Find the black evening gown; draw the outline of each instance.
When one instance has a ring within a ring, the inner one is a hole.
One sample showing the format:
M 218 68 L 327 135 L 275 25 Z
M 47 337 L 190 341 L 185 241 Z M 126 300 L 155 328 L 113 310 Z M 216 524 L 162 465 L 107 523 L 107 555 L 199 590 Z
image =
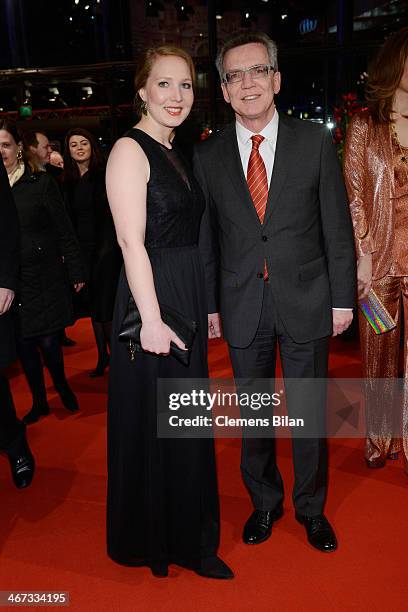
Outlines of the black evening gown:
M 150 163 L 150 177 L 147 194 L 147 218 L 145 244 L 152 266 L 156 292 L 159 302 L 173 307 L 198 324 L 198 332 L 194 342 L 189 367 L 184 366 L 171 356 L 167 357 L 138 352 L 134 361 L 130 360 L 127 346 L 117 340 L 119 328 L 127 308 L 130 292 L 124 271 L 120 277 L 114 313 L 109 384 L 107 537 L 108 555 L 116 561 L 128 565 L 145 565 L 158 572 L 165 571 L 169 563 L 189 564 L 216 553 L 219 540 L 219 514 L 213 439 L 165 439 L 157 437 L 156 383 L 158 378 L 204 378 L 208 377 L 207 354 L 207 314 L 204 273 L 197 246 L 200 221 L 204 207 L 203 196 L 192 174 L 175 149 L 168 149 L 139 129 L 132 129 L 126 135 L 137 141 L 144 151 Z

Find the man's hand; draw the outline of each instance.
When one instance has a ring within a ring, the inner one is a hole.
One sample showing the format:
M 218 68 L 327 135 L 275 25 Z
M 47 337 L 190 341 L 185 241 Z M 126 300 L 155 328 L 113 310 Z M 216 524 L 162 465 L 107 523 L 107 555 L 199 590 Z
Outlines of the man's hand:
M 345 311 L 333 309 L 333 336 L 336 336 L 344 332 L 350 325 L 353 319 L 353 310 Z
M 5 288 L 0 288 L 0 316 L 5 313 L 9 310 L 14 299 L 15 294 L 12 290 Z
M 208 314 L 208 338 L 211 339 L 217 338 L 221 337 L 221 327 L 220 314 L 218 313 L 210 313 L 212 314 Z
M 363 256 L 359 257 L 357 264 L 358 297 L 360 300 L 367 297 L 372 285 L 372 254 L 368 254 Z
M 75 292 L 78 293 L 83 288 L 85 284 L 84 282 L 79 282 L 81 283 L 75 283 L 74 286 Z

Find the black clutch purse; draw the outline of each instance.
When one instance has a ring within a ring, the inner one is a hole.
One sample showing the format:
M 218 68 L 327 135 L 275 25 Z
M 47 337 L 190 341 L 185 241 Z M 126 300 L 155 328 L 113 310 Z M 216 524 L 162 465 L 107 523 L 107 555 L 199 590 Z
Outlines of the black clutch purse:
M 161 305 L 160 308 L 162 321 L 169 326 L 186 346 L 186 350 L 180 349 L 175 343 L 171 342 L 170 347 L 170 354 L 184 365 L 189 366 L 190 355 L 197 328 L 196 322 L 188 320 L 178 312 L 169 306 Z M 119 340 L 128 343 L 131 360 L 134 360 L 136 352 L 143 352 L 140 340 L 140 333 L 142 325 L 141 317 L 132 295 L 129 299 L 128 309 L 123 320 L 119 333 Z

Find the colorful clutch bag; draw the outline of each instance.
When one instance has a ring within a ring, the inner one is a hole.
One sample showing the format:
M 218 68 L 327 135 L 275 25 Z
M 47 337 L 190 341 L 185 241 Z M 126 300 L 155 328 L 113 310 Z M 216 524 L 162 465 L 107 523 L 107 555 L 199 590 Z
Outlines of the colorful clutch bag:
M 381 334 L 390 331 L 396 327 L 396 323 L 387 310 L 373 289 L 371 289 L 368 295 L 365 299 L 359 301 L 359 307 L 370 325 L 376 334 Z

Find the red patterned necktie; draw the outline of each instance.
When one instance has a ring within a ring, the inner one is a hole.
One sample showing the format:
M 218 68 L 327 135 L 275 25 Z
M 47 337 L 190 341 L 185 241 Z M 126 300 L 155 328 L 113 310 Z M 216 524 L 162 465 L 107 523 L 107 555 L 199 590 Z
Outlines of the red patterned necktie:
M 259 147 L 264 138 L 262 135 L 255 135 L 251 137 L 252 143 L 252 148 L 248 164 L 247 175 L 247 181 L 250 194 L 261 224 L 263 224 L 264 220 L 268 195 L 268 180 L 265 165 L 259 151 Z M 269 277 L 265 260 L 264 269 L 264 281 Z

